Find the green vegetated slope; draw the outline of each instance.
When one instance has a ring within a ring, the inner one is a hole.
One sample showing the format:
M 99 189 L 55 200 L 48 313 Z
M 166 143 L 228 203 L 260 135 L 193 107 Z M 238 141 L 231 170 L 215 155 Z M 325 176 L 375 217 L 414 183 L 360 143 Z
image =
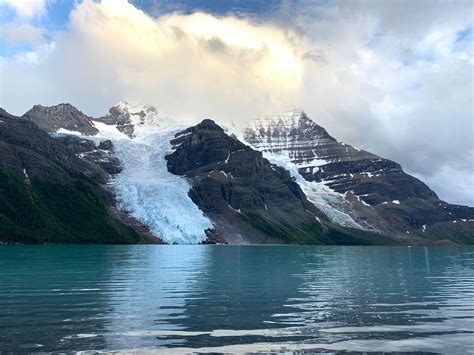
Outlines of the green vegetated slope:
M 284 240 L 290 243 L 316 245 L 397 245 L 404 244 L 395 239 L 375 233 L 360 230 L 344 228 L 325 221 L 321 224 L 316 222 L 307 223 L 296 228 L 291 225 L 287 225 L 265 219 L 257 214 L 249 213 L 240 215 L 246 222 L 274 237 Z

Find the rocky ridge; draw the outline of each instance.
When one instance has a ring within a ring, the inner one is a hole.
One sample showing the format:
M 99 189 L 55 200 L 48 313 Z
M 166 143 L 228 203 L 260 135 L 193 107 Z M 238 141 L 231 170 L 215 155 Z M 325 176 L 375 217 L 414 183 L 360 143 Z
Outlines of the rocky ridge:
M 22 118 L 33 122 L 47 132 L 69 133 L 74 132 L 79 132 L 86 135 L 94 135 L 98 133 L 98 129 L 94 125 L 91 118 L 80 111 L 69 103 L 64 103 L 53 106 L 48 106 L 36 105 L 22 116 Z

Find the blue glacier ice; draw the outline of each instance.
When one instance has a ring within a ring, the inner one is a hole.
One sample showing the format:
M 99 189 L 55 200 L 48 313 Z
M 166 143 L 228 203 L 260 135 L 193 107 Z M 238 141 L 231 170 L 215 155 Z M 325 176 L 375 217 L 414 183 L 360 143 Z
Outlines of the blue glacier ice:
M 206 239 L 205 230 L 213 227 L 209 220 L 191 199 L 188 194 L 191 187 L 185 178 L 168 172 L 165 157 L 170 150 L 170 141 L 180 129 L 175 122 L 154 112 L 153 115 L 145 116 L 143 122 L 134 122 L 135 130 L 135 137 L 131 138 L 120 132 L 114 126 L 96 123 L 100 139 L 111 139 L 114 143 L 115 150 L 114 154 L 121 162 L 123 169 L 120 173 L 114 176 L 110 183 L 116 195 L 117 205 L 119 209 L 127 212 L 136 219 L 148 227 L 153 234 L 168 244 L 198 244 Z M 137 110 L 141 107 L 120 105 L 122 109 Z

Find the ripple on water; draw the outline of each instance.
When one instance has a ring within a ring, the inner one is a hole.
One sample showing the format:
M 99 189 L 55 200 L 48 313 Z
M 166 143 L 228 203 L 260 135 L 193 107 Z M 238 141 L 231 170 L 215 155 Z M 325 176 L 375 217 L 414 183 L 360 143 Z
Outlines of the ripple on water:
M 191 349 L 219 352 L 295 351 L 304 350 L 377 352 L 382 351 L 418 351 L 466 354 L 474 350 L 474 248 L 321 247 L 311 246 L 278 247 L 164 246 L 1 246 L 0 254 L 0 349 L 7 351 L 41 351 L 150 349 L 165 353 L 181 353 Z

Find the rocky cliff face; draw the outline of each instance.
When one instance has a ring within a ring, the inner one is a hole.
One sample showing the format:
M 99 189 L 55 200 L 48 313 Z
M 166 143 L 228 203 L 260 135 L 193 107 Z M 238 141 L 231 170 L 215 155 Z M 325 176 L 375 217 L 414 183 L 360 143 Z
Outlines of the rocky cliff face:
M 451 205 L 439 200 L 436 194 L 421 181 L 405 173 L 399 164 L 340 142 L 329 135 L 326 130 L 315 123 L 302 111 L 297 111 L 261 118 L 249 125 L 244 134 L 245 140 L 255 148 L 267 154 L 287 157 L 297 168 L 299 173 L 306 181 L 326 187 L 350 204 L 336 204 L 326 201 L 331 208 L 349 214 L 361 228 L 391 235 L 399 235 L 411 233 L 425 237 L 440 238 L 427 232 L 431 224 L 435 230 L 438 224 L 458 222 L 466 227 L 468 238 L 474 238 L 474 224 L 468 219 L 474 219 L 474 208 Z M 457 239 L 457 232 L 453 229 L 453 233 L 448 233 L 443 237 Z M 445 232 L 450 228 L 444 227 Z
M 107 140 L 101 141 L 97 146 L 94 141 L 73 135 L 63 134 L 56 134 L 54 137 L 58 140 L 64 143 L 70 153 L 75 155 L 85 161 L 90 162 L 98 166 L 110 175 L 114 175 L 120 173 L 122 169 L 119 159 L 114 156 L 114 146 L 112 140 Z
M 173 152 L 166 156 L 169 171 L 188 178 L 192 186 L 190 193 L 191 198 L 212 220 L 217 230 L 223 238 L 232 243 L 252 242 L 265 243 L 286 242 L 293 243 L 360 244 L 370 243 L 341 230 L 335 230 L 321 211 L 308 201 L 299 186 L 283 168 L 273 165 L 258 152 L 228 134 L 212 120 L 204 120 L 199 124 L 178 133 L 172 143 Z
M 59 132 L 63 131 L 78 132 L 85 135 L 94 135 L 98 133 L 98 131 L 93 124 L 91 118 L 87 116 L 70 104 L 66 103 L 48 107 L 40 105 L 36 105 L 22 116 L 22 118 L 33 122 L 46 132 L 51 133 Z

